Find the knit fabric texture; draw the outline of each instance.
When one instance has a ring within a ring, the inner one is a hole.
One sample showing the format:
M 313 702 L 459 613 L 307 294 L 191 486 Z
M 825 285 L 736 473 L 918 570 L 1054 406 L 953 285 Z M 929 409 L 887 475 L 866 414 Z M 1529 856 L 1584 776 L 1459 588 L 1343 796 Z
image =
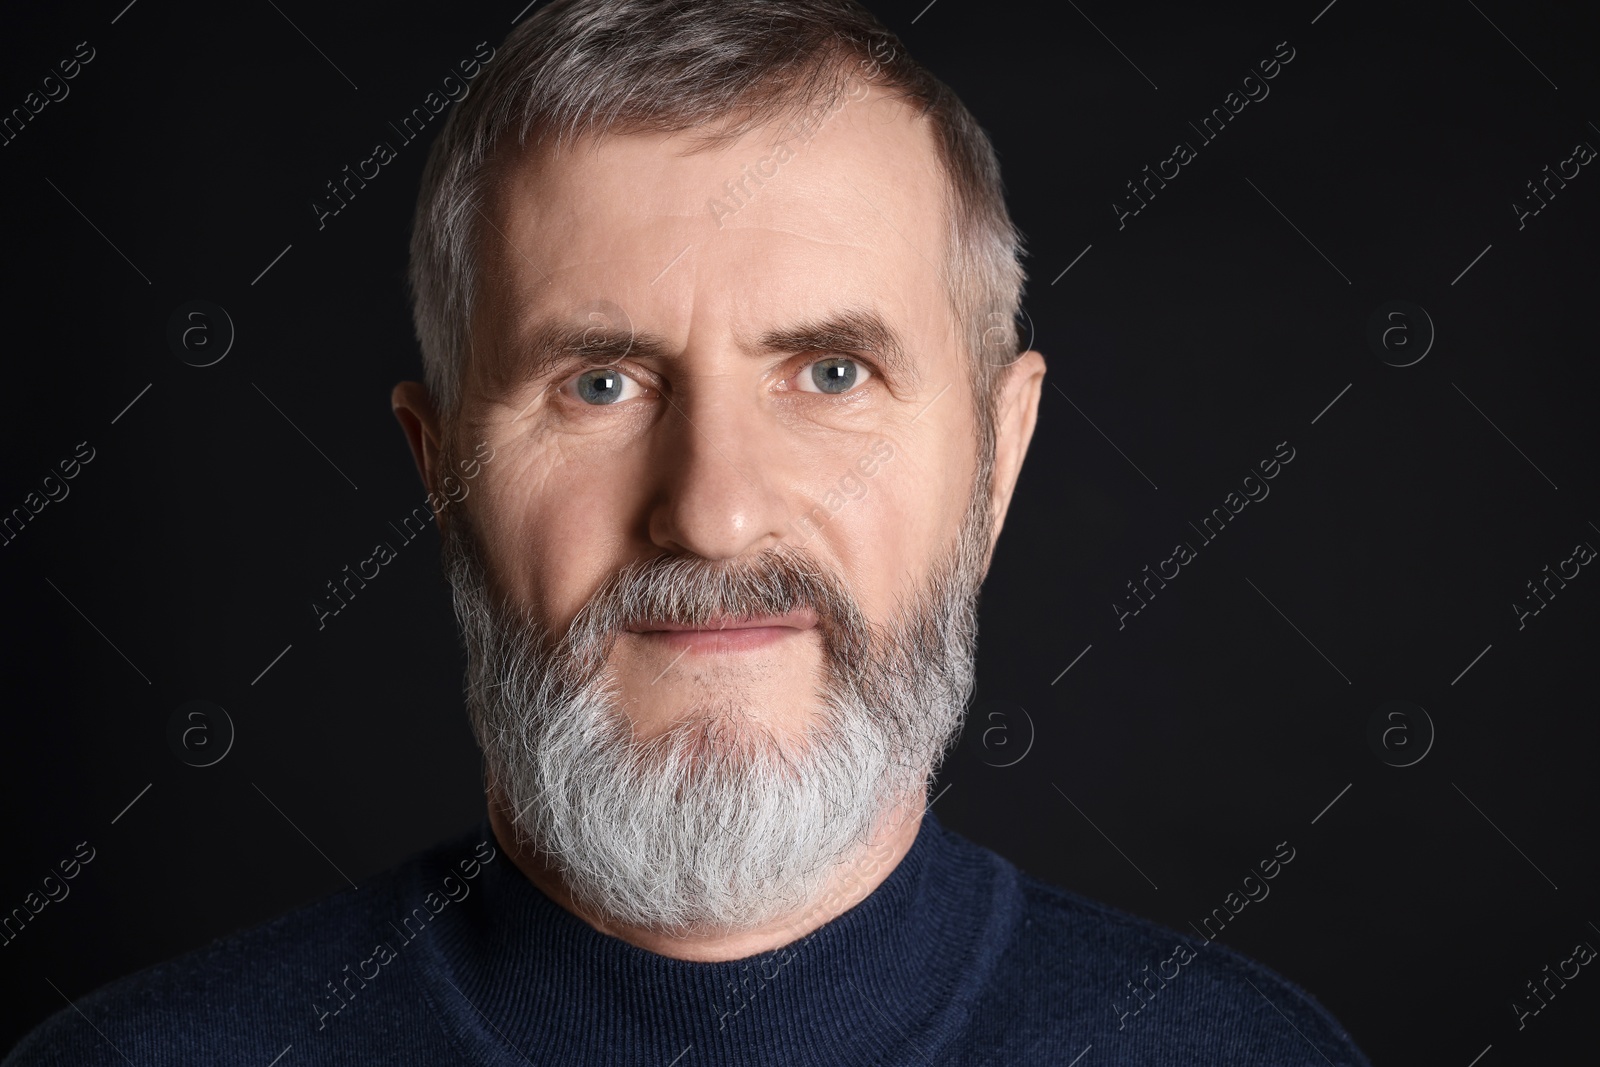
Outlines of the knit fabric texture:
M 29 1033 L 0 1067 L 146 1065 L 612 1065 L 634 1067 L 866 1067 L 870 1065 L 1049 1065 L 1053 1067 L 1240 1065 L 1369 1067 L 1339 1024 L 1303 990 L 1218 943 L 1165 929 L 1026 876 L 1004 859 L 943 827 L 929 812 L 904 860 L 860 904 L 783 948 L 734 962 L 702 963 L 668 958 L 599 932 L 546 897 L 499 851 L 488 827 L 419 855 L 362 885 L 83 995 Z

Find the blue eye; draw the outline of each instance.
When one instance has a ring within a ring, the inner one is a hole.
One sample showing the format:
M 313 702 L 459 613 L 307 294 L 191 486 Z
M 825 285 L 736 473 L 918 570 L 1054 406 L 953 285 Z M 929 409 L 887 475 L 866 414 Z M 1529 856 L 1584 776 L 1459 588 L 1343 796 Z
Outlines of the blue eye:
M 572 380 L 571 387 L 574 394 L 584 403 L 597 406 L 610 405 L 637 395 L 639 387 L 635 382 L 612 367 L 602 367 L 585 371 Z
M 812 364 L 801 377 L 802 390 L 836 395 L 846 393 L 870 376 L 870 372 L 859 361 L 846 357 L 837 357 L 820 360 Z

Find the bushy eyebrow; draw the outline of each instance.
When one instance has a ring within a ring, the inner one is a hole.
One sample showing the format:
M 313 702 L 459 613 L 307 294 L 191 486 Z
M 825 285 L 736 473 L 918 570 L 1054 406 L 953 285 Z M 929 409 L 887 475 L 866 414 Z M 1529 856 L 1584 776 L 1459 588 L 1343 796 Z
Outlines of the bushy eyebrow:
M 539 380 L 577 355 L 599 364 L 614 362 L 630 355 L 642 358 L 670 356 L 671 348 L 664 339 L 656 335 L 617 329 L 613 326 L 552 319 L 539 322 L 519 345 L 527 360 L 517 368 L 517 375 L 524 380 Z
M 807 320 L 790 327 L 768 331 L 760 339 L 761 348 L 768 351 L 793 353 L 822 352 L 864 357 L 877 363 L 903 388 L 915 393 L 919 391 L 920 376 L 917 368 L 898 332 L 877 312 L 867 309 L 852 309 L 813 320 Z
M 898 332 L 877 312 L 865 309 L 851 309 L 764 332 L 757 342 L 756 351 L 768 353 L 824 353 L 867 358 L 882 367 L 901 387 L 917 393 L 921 375 Z M 576 356 L 601 364 L 613 362 L 629 356 L 642 359 L 669 359 L 676 354 L 674 347 L 659 335 L 618 329 L 608 325 L 551 319 L 536 324 L 518 346 L 527 356 L 514 373 L 523 381 L 541 380 Z

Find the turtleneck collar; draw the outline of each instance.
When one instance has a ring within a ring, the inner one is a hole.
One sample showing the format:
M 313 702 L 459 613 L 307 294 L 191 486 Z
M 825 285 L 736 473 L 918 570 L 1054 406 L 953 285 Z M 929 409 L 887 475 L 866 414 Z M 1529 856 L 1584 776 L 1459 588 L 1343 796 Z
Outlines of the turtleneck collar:
M 740 960 L 709 963 L 672 959 L 599 932 L 543 895 L 503 854 L 485 866 L 471 895 L 444 910 L 416 944 L 418 966 L 412 973 L 446 1029 L 470 1063 L 603 1063 L 703 1065 L 827 1065 L 931 1061 L 961 1028 L 1021 912 L 1015 869 L 944 829 L 930 811 L 905 857 L 877 888 L 854 907 L 786 947 Z M 399 888 L 398 909 L 405 915 L 449 874 L 454 855 L 441 849 Z

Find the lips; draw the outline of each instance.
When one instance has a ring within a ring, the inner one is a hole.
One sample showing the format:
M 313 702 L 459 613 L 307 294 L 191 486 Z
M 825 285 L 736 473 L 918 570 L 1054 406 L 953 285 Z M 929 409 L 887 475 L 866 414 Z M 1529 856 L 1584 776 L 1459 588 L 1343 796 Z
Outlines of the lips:
M 665 620 L 650 620 L 630 625 L 625 629 L 648 641 L 696 652 L 735 652 L 756 649 L 797 635 L 816 626 L 818 619 L 815 611 L 807 608 L 778 615 L 727 616 L 715 618 L 703 623 L 683 623 Z

